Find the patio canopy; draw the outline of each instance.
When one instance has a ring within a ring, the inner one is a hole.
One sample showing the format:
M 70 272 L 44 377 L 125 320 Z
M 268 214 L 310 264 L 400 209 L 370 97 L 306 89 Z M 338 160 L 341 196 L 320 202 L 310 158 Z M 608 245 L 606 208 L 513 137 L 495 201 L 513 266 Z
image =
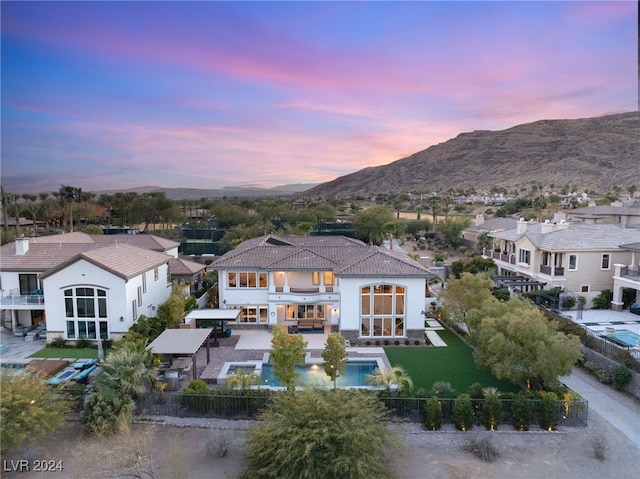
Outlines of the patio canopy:
M 193 361 L 193 378 L 196 379 L 196 352 L 206 343 L 207 345 L 207 364 L 210 359 L 209 345 L 207 341 L 212 329 L 165 329 L 147 348 L 155 354 L 161 354 L 185 356 L 191 357 Z

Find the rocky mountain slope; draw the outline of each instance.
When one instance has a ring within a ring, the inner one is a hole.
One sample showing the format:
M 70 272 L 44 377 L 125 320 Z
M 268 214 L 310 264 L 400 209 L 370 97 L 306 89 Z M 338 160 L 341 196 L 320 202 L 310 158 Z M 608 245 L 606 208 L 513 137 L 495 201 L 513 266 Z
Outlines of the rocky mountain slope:
M 572 120 L 543 120 L 500 131 L 478 131 L 463 133 L 452 139 L 386 165 L 367 168 L 322 184 L 300 194 L 305 197 L 345 197 L 404 191 L 422 191 L 427 192 L 474 188 L 478 191 L 488 191 L 494 186 L 517 189 L 534 185 L 575 185 L 578 191 L 591 190 L 606 192 L 618 185 L 624 192 L 629 185 L 640 185 L 640 112 L 630 112 L 591 118 Z

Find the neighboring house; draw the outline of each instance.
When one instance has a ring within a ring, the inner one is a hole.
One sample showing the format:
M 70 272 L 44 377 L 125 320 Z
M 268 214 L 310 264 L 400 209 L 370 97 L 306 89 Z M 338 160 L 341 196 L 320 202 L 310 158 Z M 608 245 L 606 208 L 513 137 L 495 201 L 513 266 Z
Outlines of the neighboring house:
M 590 206 L 567 210 L 557 214 L 554 219 L 558 221 L 562 219 L 571 223 L 578 222 L 590 224 L 611 224 L 623 227 L 636 227 L 640 226 L 640 201 L 627 200 L 612 203 L 608 205 Z
M 613 279 L 614 279 L 612 309 L 619 311 L 623 309 L 622 296 L 623 289 L 632 289 L 636 291 L 635 300 L 635 304 L 640 304 L 640 241 L 632 244 L 626 244 L 620 245 L 621 249 L 631 252 L 631 261 L 628 265 L 624 264 L 614 264 L 615 271 Z
M 66 339 L 95 339 L 98 331 L 109 339 L 116 339 L 126 332 L 140 315 L 154 316 L 158 305 L 166 301 L 171 291 L 170 285 L 173 280 L 193 284 L 203 278 L 205 266 L 194 262 L 177 258 L 178 243 L 150 235 L 91 235 L 77 232 L 59 235 L 19 239 L 0 248 L 0 285 L 2 289 L 1 302 L 3 325 L 14 330 L 19 324 L 32 327 L 46 319 L 48 340 L 60 335 Z M 176 271 L 176 278 L 172 276 L 171 263 Z
M 329 328 L 340 333 L 353 343 L 376 339 L 424 339 L 424 318 L 426 279 L 431 276 L 428 270 L 407 256 L 374 246 L 369 246 L 358 240 L 341 236 L 292 236 L 280 237 L 269 235 L 243 242 L 235 249 L 214 261 L 210 267 L 219 271 L 219 303 L 222 309 L 241 309 L 237 324 L 249 327 L 268 327 L 278 324 L 285 326 L 312 327 L 319 329 Z
M 517 221 L 516 219 L 503 217 L 487 218 L 482 214 L 477 214 L 474 220 L 474 223 L 464 230 L 461 236 L 463 245 L 472 250 L 476 250 L 478 243 L 478 236 L 484 233 L 491 233 L 513 229 L 516 227 Z
M 517 224 L 515 229 L 489 234 L 494 240 L 494 250 L 484 250 L 484 256 L 493 258 L 499 270 L 496 282 L 514 292 L 560 287 L 566 291 L 582 296 L 586 302 L 585 306 L 589 306 L 592 299 L 605 289 L 613 289 L 614 264 L 629 265 L 632 260 L 632 252 L 619 246 L 637 241 L 640 236 L 640 229 L 624 228 L 609 224 L 570 224 L 563 222 L 555 224 L 548 221 L 541 223 L 528 222 L 521 220 Z

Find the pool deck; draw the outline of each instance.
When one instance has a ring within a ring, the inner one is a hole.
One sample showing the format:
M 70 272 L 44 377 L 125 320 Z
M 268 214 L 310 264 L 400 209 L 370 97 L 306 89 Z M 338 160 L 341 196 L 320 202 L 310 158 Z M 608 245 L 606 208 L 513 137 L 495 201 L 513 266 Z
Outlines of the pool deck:
M 271 332 L 266 330 L 235 330 L 230 338 L 225 338 L 220 341 L 220 347 L 210 349 L 210 362 L 206 365 L 206 350 L 202 349 L 197 353 L 198 377 L 208 383 L 215 384 L 226 362 L 242 363 L 249 361 L 262 361 L 265 354 L 271 349 Z M 382 347 L 355 347 L 347 349 L 347 357 L 352 358 L 382 358 L 385 366 L 390 367 L 390 363 Z M 313 358 L 320 358 L 326 342 L 328 334 L 303 334 L 304 340 L 308 342 L 307 351 Z

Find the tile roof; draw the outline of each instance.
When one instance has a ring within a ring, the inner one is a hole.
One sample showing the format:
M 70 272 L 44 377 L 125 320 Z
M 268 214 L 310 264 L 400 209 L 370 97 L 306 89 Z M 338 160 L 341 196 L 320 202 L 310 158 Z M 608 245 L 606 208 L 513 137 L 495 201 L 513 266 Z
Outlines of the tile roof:
M 182 258 L 172 258 L 169 263 L 170 265 L 170 271 L 172 276 L 190 276 L 194 275 L 203 270 L 206 266 L 200 263 Z
M 127 279 L 132 278 L 144 272 L 169 262 L 173 258 L 166 254 L 153 251 L 128 245 L 109 245 L 95 248 L 82 252 L 53 268 L 45 272 L 40 278 L 44 278 L 79 260 L 83 259 L 110 272 L 115 275 Z
M 431 274 L 427 269 L 407 256 L 389 251 L 383 248 L 367 245 L 360 241 L 340 236 L 324 236 L 318 237 L 310 236 L 298 237 L 292 236 L 282 237 L 266 236 L 246 241 L 233 250 L 213 261 L 212 267 L 218 269 L 257 269 L 261 270 L 316 271 L 320 270 L 331 271 L 340 276 L 390 276 L 427 277 Z
M 536 247 L 544 250 L 565 251 L 594 250 L 601 250 L 616 249 L 622 244 L 636 242 L 640 237 L 640 230 L 633 228 L 623 228 L 610 224 L 585 224 L 579 223 L 567 225 L 563 228 L 559 228 L 547 233 L 542 233 L 544 225 L 536 223 L 527 225 L 527 230 L 523 233 L 517 233 L 517 229 L 500 232 L 490 233 L 490 237 L 512 241 L 516 241 L 523 237 L 527 237 Z

